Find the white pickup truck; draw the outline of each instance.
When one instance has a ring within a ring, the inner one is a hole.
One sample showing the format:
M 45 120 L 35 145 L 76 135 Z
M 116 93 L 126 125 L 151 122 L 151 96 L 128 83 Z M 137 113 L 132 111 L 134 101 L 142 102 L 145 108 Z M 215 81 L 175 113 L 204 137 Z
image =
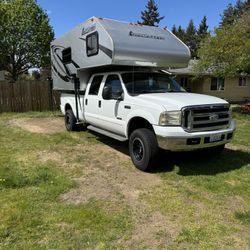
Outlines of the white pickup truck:
M 223 149 L 225 144 L 232 139 L 235 128 L 235 123 L 231 118 L 231 112 L 228 103 L 224 100 L 215 97 L 204 95 L 188 93 L 183 89 L 166 73 L 154 72 L 112 72 L 95 74 L 91 77 L 87 87 L 85 95 L 81 98 L 79 102 L 84 104 L 83 111 L 83 120 L 87 124 L 89 129 L 122 141 L 129 140 L 129 150 L 131 158 L 135 166 L 141 170 L 145 171 L 149 170 L 152 165 L 152 161 L 157 157 L 158 147 L 169 150 L 178 151 L 191 150 L 212 147 L 219 151 Z M 65 116 L 65 123 L 67 130 L 71 131 L 76 129 L 76 119 L 75 100 L 73 96 L 68 94 L 62 94 L 61 99 L 61 109 Z
M 79 123 L 84 123 L 90 129 L 121 141 L 129 140 L 129 151 L 133 162 L 136 167 L 145 171 L 149 170 L 157 155 L 159 147 L 174 151 L 190 150 L 213 147 L 217 151 L 221 151 L 226 143 L 232 139 L 235 128 L 235 124 L 231 117 L 231 113 L 227 102 L 219 98 L 203 95 L 187 93 L 166 73 L 166 69 L 187 67 L 190 57 L 190 51 L 188 47 L 167 29 L 117 21 L 103 18 L 92 17 L 64 35 L 51 43 L 51 58 L 53 85 L 55 90 L 61 91 L 61 109 L 65 116 L 65 122 L 67 130 L 74 130 Z

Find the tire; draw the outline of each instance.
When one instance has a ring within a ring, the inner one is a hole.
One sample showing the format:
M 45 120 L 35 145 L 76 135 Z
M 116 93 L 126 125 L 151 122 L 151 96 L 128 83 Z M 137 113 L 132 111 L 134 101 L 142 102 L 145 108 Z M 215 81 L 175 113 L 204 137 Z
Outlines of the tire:
M 157 155 L 159 150 L 155 134 L 150 130 L 145 128 L 141 128 L 134 131 L 132 133 L 129 140 L 129 150 L 130 156 L 135 167 L 142 171 L 148 171 L 152 168 L 152 164 L 155 159 Z
M 70 109 L 68 109 L 65 114 L 65 126 L 68 132 L 69 131 L 75 131 L 77 130 L 76 117 L 74 115 L 73 111 Z

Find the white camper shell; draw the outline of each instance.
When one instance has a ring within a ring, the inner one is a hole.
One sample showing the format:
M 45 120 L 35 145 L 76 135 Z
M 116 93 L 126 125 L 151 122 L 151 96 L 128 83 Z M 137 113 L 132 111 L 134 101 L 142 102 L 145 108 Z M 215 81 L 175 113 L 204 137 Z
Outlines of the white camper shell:
M 74 90 L 74 85 L 70 82 L 71 74 L 77 74 L 80 79 L 80 89 L 85 90 L 89 75 L 90 69 L 97 69 L 98 67 L 117 66 L 124 66 L 160 68 L 166 69 L 169 68 L 181 68 L 187 66 L 190 58 L 190 52 L 188 47 L 167 29 L 123 22 L 107 19 L 92 17 L 69 32 L 62 37 L 53 41 L 51 48 L 52 70 L 54 85 L 54 89 L 59 90 Z

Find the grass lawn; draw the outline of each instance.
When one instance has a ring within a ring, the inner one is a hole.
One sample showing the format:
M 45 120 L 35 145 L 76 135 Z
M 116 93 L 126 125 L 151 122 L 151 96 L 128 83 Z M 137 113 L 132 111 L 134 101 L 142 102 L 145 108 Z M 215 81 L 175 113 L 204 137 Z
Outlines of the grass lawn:
M 105 137 L 88 132 L 67 133 L 63 127 L 63 119 L 59 113 L 28 113 L 24 114 L 0 114 L 0 249 L 153 249 L 159 248 L 170 249 L 250 249 L 250 115 L 234 113 L 238 128 L 234 139 L 220 156 L 207 155 L 206 153 L 160 153 L 161 160 L 152 173 L 143 173 L 134 168 L 128 155 L 127 144 L 122 144 Z

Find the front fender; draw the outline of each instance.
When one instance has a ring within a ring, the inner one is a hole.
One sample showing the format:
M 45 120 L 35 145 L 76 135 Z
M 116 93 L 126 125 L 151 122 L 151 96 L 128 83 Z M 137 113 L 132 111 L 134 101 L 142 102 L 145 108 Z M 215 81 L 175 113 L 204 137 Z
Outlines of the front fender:
M 128 139 L 128 130 L 130 122 L 132 119 L 137 117 L 140 118 L 147 120 L 151 125 L 156 125 L 158 124 L 158 120 L 150 113 L 146 111 L 142 110 L 135 110 L 131 112 L 127 117 L 126 125 L 125 130 L 125 134 Z

